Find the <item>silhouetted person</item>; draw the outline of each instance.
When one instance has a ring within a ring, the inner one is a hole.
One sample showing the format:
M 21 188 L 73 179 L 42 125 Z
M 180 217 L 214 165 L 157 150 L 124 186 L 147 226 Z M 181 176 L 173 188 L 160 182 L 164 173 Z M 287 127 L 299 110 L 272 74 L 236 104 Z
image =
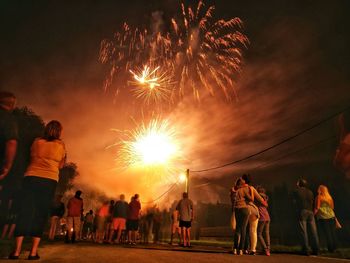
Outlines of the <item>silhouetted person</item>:
M 120 243 L 120 242 L 122 231 L 126 230 L 126 224 L 128 209 L 128 204 L 125 200 L 125 195 L 121 194 L 119 200 L 115 203 L 114 208 L 112 212 L 112 216 L 111 231 L 109 238 L 109 243 L 112 243 L 112 239 L 114 231 L 117 231 L 116 243 Z
M 190 234 L 192 222 L 194 218 L 194 211 L 193 202 L 188 197 L 188 193 L 184 191 L 183 196 L 183 197 L 179 202 L 176 209 L 179 211 L 179 215 L 180 221 L 179 225 L 181 229 L 183 242 L 183 246 L 186 247 L 190 247 L 191 245 L 191 236 Z
M 9 218 L 12 218 L 13 207 L 13 200 L 15 196 L 13 184 L 11 176 L 8 176 L 14 161 L 16 154 L 17 149 L 18 131 L 17 124 L 12 112 L 15 108 L 16 100 L 15 96 L 9 92 L 0 91 L 0 226 L 5 225 L 6 229 L 2 229 L 5 233 L 13 224 L 9 222 Z
M 314 212 L 318 222 L 318 225 L 325 235 L 327 243 L 327 247 L 329 252 L 333 252 L 337 247 L 336 228 L 336 224 L 334 208 L 334 203 L 333 199 L 329 193 L 328 189 L 325 185 L 320 185 L 318 189 L 318 194 L 315 200 L 315 210 Z
M 152 228 L 153 236 L 153 243 L 158 243 L 160 238 L 160 231 L 162 220 L 162 215 L 158 207 L 155 207 L 154 211 L 153 224 L 153 230 Z
M 93 228 L 94 217 L 93 210 L 91 210 L 85 215 L 84 220 L 83 231 L 82 237 L 83 235 L 83 239 L 90 239 L 92 238 Z
M 231 200 L 233 201 L 234 211 L 236 223 L 236 230 L 234 236 L 233 254 L 238 255 L 243 255 L 243 250 L 245 242 L 246 236 L 246 231 L 248 223 L 249 217 L 249 212 L 248 203 L 253 200 L 249 187 L 242 178 L 238 178 L 231 190 Z
M 31 161 L 25 173 L 23 184 L 23 190 L 21 195 L 22 201 L 19 212 L 17 222 L 15 233 L 16 239 L 16 246 L 15 251 L 8 257 L 15 260 L 20 254 L 24 236 L 30 236 L 33 238 L 32 247 L 30 251 L 28 259 L 39 259 L 37 251 L 48 217 L 50 208 L 53 200 L 59 176 L 59 169 L 63 167 L 65 160 L 66 153 L 64 144 L 60 139 L 62 130 L 62 126 L 59 122 L 54 120 L 49 122 L 45 127 L 44 136 L 35 140 L 32 145 L 31 150 Z
M 136 244 L 136 237 L 139 226 L 139 221 L 141 206 L 141 204 L 139 200 L 139 195 L 135 194 L 129 204 L 128 215 L 128 238 L 129 244 Z
M 266 256 L 270 256 L 270 216 L 266 206 L 260 205 L 258 205 L 259 212 L 258 233 L 258 237 L 261 244 L 264 250 L 264 252 Z M 257 190 L 261 197 L 267 202 L 268 202 L 268 197 L 266 194 L 266 190 L 262 187 L 257 187 Z
M 293 199 L 296 209 L 298 220 L 302 244 L 302 253 L 309 256 L 309 239 L 308 230 L 311 234 L 311 240 L 312 254 L 317 255 L 319 252 L 319 241 L 315 221 L 313 209 L 314 200 L 314 196 L 311 190 L 307 189 L 307 181 L 304 179 L 299 179 L 297 183 L 297 189 L 293 193 Z
M 17 125 L 15 120 L 11 113 L 15 109 L 16 100 L 15 96 L 9 92 L 0 92 L 0 181 L 2 181 L 8 174 L 11 168 L 16 154 L 18 134 Z
M 95 217 L 96 221 L 96 233 L 95 242 L 99 243 L 103 243 L 103 242 L 105 231 L 106 226 L 107 218 L 109 215 L 109 209 L 110 209 L 108 201 L 105 201 L 102 206 L 101 206 L 97 212 Z
M 81 219 L 81 218 L 83 211 L 83 200 L 81 197 L 82 192 L 80 190 L 76 191 L 75 196 L 71 198 L 68 202 L 67 207 L 67 219 L 68 237 L 68 241 L 72 241 L 73 242 L 80 239 Z M 73 235 L 74 237 L 76 239 L 73 239 Z
M 60 220 L 63 216 L 65 212 L 65 208 L 64 203 L 60 200 L 62 199 L 62 195 L 57 195 L 52 205 L 50 213 L 51 218 L 50 219 L 50 223 L 49 238 L 50 240 L 54 240 L 57 226 Z
M 335 157 L 334 158 L 334 162 L 335 166 L 339 169 L 346 175 L 349 180 L 350 178 L 350 113 L 349 111 L 342 113 L 338 120 L 339 126 L 339 132 L 340 138 L 339 145 L 336 151 Z
M 171 216 L 171 236 L 170 243 L 168 244 L 172 245 L 173 243 L 173 239 L 176 234 L 178 235 L 179 243 L 180 245 L 181 243 L 181 229 L 179 225 L 179 211 L 175 209 L 172 213 Z

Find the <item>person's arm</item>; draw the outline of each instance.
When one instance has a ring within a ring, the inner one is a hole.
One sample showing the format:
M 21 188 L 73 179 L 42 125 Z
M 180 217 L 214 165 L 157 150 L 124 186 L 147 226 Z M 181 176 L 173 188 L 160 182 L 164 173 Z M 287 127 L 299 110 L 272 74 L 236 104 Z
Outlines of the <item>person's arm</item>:
M 316 215 L 320 207 L 320 199 L 318 195 L 317 195 L 315 199 L 315 203 L 314 214 Z
M 252 192 L 252 196 L 253 195 L 255 200 L 258 200 L 259 203 L 266 207 L 268 207 L 268 205 L 267 201 L 264 200 L 254 187 L 251 187 Z
M 178 211 L 180 210 L 180 206 L 181 200 L 180 200 L 177 205 L 176 208 L 177 212 Z
M 66 210 L 64 205 L 62 202 L 62 205 L 61 210 L 62 208 L 61 212 L 61 216 L 59 217 L 63 217 L 65 213 L 65 209 Z
M 0 175 L 0 180 L 4 179 L 8 174 L 13 164 L 14 159 L 15 159 L 17 148 L 17 140 L 13 139 L 6 141 L 5 150 L 5 158 L 3 167 L 1 168 Z
M 62 159 L 59 164 L 59 169 L 62 169 L 64 166 L 66 162 L 67 158 L 67 154 L 65 148 L 65 146 L 63 146 L 63 154 L 64 152 Z
M 335 200 L 331 199 L 330 206 L 332 209 L 333 211 L 334 209 L 334 201 Z
M 194 209 L 193 202 L 191 202 L 191 221 L 195 220 L 194 219 Z

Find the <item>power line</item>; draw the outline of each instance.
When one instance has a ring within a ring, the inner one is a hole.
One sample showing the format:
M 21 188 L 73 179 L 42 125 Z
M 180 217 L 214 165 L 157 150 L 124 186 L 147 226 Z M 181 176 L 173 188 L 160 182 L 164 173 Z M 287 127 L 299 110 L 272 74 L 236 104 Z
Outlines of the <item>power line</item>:
M 142 202 L 142 204 L 149 204 L 154 203 L 162 198 L 167 194 L 177 185 L 178 181 L 177 181 L 172 185 L 170 186 L 168 190 L 167 190 L 155 199 L 147 202 Z
M 350 106 L 348 106 L 348 107 L 338 112 L 331 115 L 326 118 L 307 128 L 298 132 L 295 134 L 282 140 L 275 144 L 269 147 L 259 151 L 253 154 L 249 155 L 237 160 L 221 165 L 213 167 L 200 170 L 194 170 L 190 172 L 195 173 L 199 173 L 208 171 L 215 170 L 222 168 L 245 161 L 251 158 L 266 152 L 283 144 L 307 132 L 315 128 L 332 119 L 342 113 L 349 110 Z
M 295 154 L 301 152 L 318 145 L 329 141 L 336 138 L 335 136 L 331 136 L 324 139 L 320 140 L 315 143 L 308 145 L 302 148 L 295 151 L 289 153 L 280 157 L 280 158 L 275 159 L 269 162 L 264 163 L 253 168 L 253 170 L 264 167 L 269 166 L 269 165 L 278 161 L 285 158 Z
M 307 146 L 297 150 L 289 153 L 271 161 L 267 162 L 264 163 L 253 168 L 253 170 L 271 165 L 273 163 L 297 153 L 301 152 L 313 147 L 331 140 L 331 139 L 335 139 L 335 136 L 331 136 L 324 139 L 320 140 L 315 143 L 307 145 Z M 208 181 L 207 183 L 197 185 L 192 188 L 199 188 L 212 184 L 222 187 L 224 187 L 223 186 L 214 182 L 211 182 L 210 179 L 209 179 L 205 177 L 200 177 Z

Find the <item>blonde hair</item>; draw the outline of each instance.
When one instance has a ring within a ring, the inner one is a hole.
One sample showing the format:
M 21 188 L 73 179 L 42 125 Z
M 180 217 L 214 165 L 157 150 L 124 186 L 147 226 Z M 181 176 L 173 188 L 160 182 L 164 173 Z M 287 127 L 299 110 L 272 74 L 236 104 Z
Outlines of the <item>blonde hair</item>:
M 328 188 L 324 185 L 320 185 L 318 188 L 317 192 L 318 192 L 319 197 L 320 201 L 325 201 L 330 204 L 334 203 L 333 202 L 333 200 L 330 194 L 329 193 Z

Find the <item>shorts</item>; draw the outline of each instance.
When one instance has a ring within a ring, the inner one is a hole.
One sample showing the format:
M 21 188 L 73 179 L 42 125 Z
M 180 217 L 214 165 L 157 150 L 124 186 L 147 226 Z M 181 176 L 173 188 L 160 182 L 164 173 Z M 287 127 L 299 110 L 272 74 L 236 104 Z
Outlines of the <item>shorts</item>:
M 182 229 L 182 227 L 187 228 L 191 228 L 191 221 L 186 221 L 180 220 L 180 224 L 179 225 Z
M 69 217 L 71 216 L 67 217 L 67 227 L 68 231 L 74 231 L 75 233 L 79 233 L 80 231 L 81 224 L 81 220 L 80 217 Z
M 120 230 L 125 230 L 126 228 L 126 220 L 125 218 L 121 218 L 117 217 L 119 218 L 113 218 L 111 225 L 111 229 L 115 230 L 122 229 Z
M 139 220 L 128 220 L 127 223 L 127 229 L 133 231 L 137 231 L 139 226 Z

